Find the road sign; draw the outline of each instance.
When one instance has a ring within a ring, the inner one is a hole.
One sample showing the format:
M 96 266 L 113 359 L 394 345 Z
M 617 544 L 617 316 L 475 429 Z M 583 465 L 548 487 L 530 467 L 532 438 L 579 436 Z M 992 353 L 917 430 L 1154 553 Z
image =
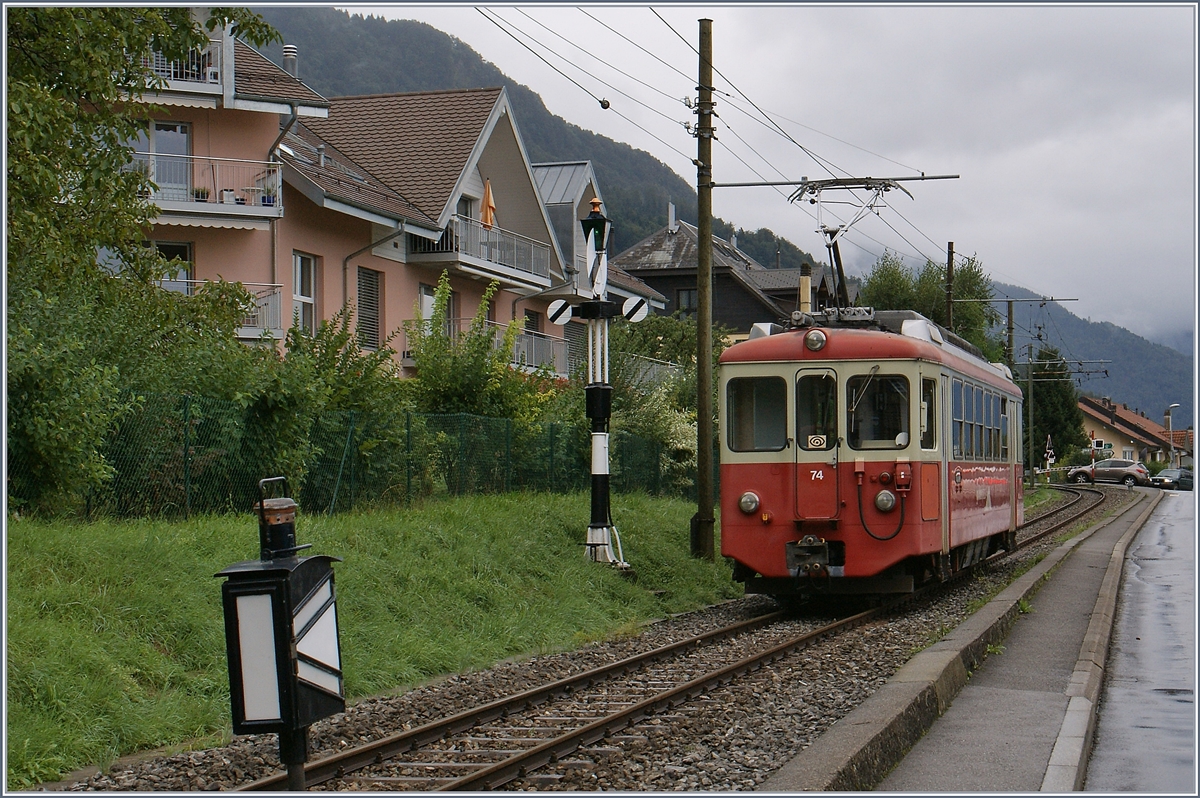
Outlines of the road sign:
M 566 325 L 572 316 L 573 308 L 566 300 L 559 299 L 550 303 L 548 310 L 549 319 L 554 323 L 560 325 Z
M 639 322 L 647 317 L 649 307 L 648 302 L 645 298 L 636 296 L 628 298 L 624 303 L 622 309 L 623 316 L 630 322 Z

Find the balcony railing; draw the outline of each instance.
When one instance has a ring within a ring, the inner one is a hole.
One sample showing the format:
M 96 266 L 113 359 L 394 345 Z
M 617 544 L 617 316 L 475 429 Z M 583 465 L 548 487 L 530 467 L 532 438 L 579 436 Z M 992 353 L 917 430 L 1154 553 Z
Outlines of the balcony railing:
M 494 226 L 490 229 L 485 229 L 480 221 L 456 215 L 438 241 L 434 242 L 410 234 L 410 252 L 417 255 L 424 254 L 457 253 L 543 277 L 548 277 L 550 268 L 550 246 L 546 244 Z
M 264 331 L 274 338 L 281 339 L 284 333 L 282 322 L 282 285 L 241 282 L 241 285 L 254 297 L 255 309 L 243 318 L 237 332 L 237 337 L 246 340 L 256 340 L 262 337 Z M 160 284 L 164 289 L 191 295 L 200 287 L 212 281 L 183 279 L 162 280 Z
M 135 152 L 133 161 L 129 168 L 142 170 L 156 187 L 149 196 L 156 204 L 171 203 L 170 209 L 174 211 L 192 210 L 209 213 L 229 210 L 240 213 L 253 213 L 252 208 L 265 209 L 254 215 L 282 216 L 281 165 L 277 163 L 207 157 Z M 239 206 L 248 210 L 235 211 Z
M 547 365 L 556 375 L 565 376 L 569 373 L 567 341 L 532 331 L 521 331 L 517 335 L 510 358 L 510 365 L 530 370 Z M 473 319 L 458 318 L 447 320 L 448 333 L 452 338 L 456 338 L 469 330 Z M 487 327 L 493 337 L 493 348 L 500 348 L 503 344 L 507 325 L 494 322 L 487 322 Z M 405 360 L 410 360 L 410 355 L 406 334 L 402 329 L 400 339 L 400 349 Z
M 142 64 L 153 71 L 158 76 L 166 80 L 206 84 L 220 84 L 220 65 L 221 47 L 220 42 L 212 41 L 206 49 L 193 51 L 182 61 L 169 60 L 159 52 L 143 57 Z

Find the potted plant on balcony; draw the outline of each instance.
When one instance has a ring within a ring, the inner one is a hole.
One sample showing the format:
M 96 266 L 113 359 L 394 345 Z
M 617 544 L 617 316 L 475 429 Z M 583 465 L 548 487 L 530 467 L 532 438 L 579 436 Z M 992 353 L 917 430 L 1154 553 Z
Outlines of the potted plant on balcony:
M 261 200 L 261 204 L 264 206 L 274 206 L 276 199 L 275 194 L 268 192 L 262 195 Z
M 206 187 L 198 187 L 193 189 L 193 196 L 195 201 L 200 202 L 207 202 L 209 197 L 209 189 Z

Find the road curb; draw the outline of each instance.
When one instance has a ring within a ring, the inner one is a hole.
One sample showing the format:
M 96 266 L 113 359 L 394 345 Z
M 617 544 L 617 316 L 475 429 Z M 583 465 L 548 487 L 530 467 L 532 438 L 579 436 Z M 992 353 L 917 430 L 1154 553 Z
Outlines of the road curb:
M 1058 547 L 937 643 L 917 654 L 865 702 L 821 735 L 814 743 L 783 766 L 757 789 L 770 792 L 813 791 L 868 791 L 873 789 L 943 714 L 966 683 L 970 675 L 986 659 L 989 647 L 1003 641 L 1020 613 L 1022 602 L 1027 601 L 1079 544 L 1141 504 L 1144 497 L 1124 511 L 1102 521 Z M 1082 773 L 1094 727 L 1095 705 L 1099 693 L 1125 548 L 1162 497 L 1160 492 L 1118 543 L 1109 564 L 1097 604 L 1067 693 L 1072 697 L 1060 736 L 1062 751 L 1056 743 L 1056 779 Z M 1073 746 L 1077 737 L 1080 744 L 1078 752 Z M 1115 561 L 1117 572 L 1111 580 Z
M 1106 661 L 1115 623 L 1116 610 L 1127 549 L 1162 498 L 1160 491 L 1114 547 L 1077 661 L 1065 693 L 1069 699 L 1067 710 L 1048 764 L 1041 788 L 1044 793 L 1082 790 L 1093 741 L 1100 695 L 1103 685 Z

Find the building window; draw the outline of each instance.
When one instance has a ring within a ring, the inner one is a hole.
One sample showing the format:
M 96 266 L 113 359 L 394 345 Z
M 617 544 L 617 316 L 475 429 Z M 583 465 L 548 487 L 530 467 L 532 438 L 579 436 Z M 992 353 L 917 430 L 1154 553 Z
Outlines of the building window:
M 457 203 L 456 211 L 457 215 L 467 218 L 472 218 L 472 211 L 473 203 L 471 199 L 467 197 L 460 197 Z
M 698 301 L 697 289 L 678 289 L 676 293 L 676 301 L 678 314 L 680 319 L 691 319 L 696 317 Z
M 294 321 L 307 335 L 313 335 L 316 329 L 315 296 L 315 273 L 316 265 L 314 256 L 293 252 L 293 303 Z
M 528 333 L 540 333 L 542 330 L 542 313 L 528 309 L 524 311 L 525 319 L 525 331 Z
M 138 166 L 146 171 L 150 180 L 158 186 L 154 198 L 176 201 L 191 201 L 191 165 L 190 124 L 181 122 L 156 121 L 140 132 L 132 148 L 143 155 L 134 155 Z
M 161 257 L 169 261 L 177 261 L 178 265 L 159 282 L 160 287 L 166 290 L 189 295 L 192 293 L 192 285 L 194 268 L 191 243 L 154 241 L 153 246 Z
M 1133 460 L 1135 457 L 1134 450 L 1131 448 L 1123 448 L 1122 453 L 1122 458 L 1129 460 Z
M 359 344 L 365 349 L 374 350 L 379 348 L 381 327 L 380 318 L 380 272 L 374 270 L 358 267 L 358 322 L 357 327 Z

